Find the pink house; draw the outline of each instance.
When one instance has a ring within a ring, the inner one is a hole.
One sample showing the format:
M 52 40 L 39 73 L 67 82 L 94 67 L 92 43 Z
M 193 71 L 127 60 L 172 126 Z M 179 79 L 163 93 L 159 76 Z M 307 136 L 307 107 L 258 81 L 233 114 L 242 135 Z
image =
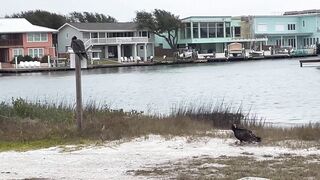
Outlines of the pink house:
M 21 55 L 23 56 L 28 55 L 32 57 L 37 57 L 41 59 L 43 56 L 48 55 L 52 58 L 55 57 L 55 48 L 52 41 L 52 34 L 59 32 L 56 30 L 44 27 L 33 25 L 25 19 L 21 18 L 0 18 L 0 63 L 5 63 L 13 61 L 14 57 Z

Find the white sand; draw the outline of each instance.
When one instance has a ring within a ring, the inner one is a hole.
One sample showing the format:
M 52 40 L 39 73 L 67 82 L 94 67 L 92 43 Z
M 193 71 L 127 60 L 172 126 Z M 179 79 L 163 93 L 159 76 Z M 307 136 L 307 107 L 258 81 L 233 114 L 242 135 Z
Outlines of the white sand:
M 160 136 L 150 134 L 149 138 L 139 138 L 117 145 L 117 142 L 113 142 L 107 143 L 103 146 L 91 147 L 86 147 L 80 150 L 66 152 L 62 149 L 57 147 L 53 148 L 29 151 L 25 152 L 4 152 L 0 153 L 0 179 L 35 178 L 72 179 L 141 179 L 145 177 L 136 177 L 126 173 L 129 170 L 137 170 L 144 166 L 148 166 L 175 160 L 205 155 L 214 158 L 222 155 L 229 156 L 237 156 L 247 154 L 258 159 L 265 159 L 266 155 L 274 157 L 286 153 L 305 156 L 306 155 L 315 154 L 320 155 L 320 151 L 314 148 L 308 149 L 299 149 L 295 150 L 286 148 L 253 145 L 247 146 L 236 146 L 233 139 L 222 139 L 205 137 L 192 141 L 185 137 L 177 137 L 167 140 Z

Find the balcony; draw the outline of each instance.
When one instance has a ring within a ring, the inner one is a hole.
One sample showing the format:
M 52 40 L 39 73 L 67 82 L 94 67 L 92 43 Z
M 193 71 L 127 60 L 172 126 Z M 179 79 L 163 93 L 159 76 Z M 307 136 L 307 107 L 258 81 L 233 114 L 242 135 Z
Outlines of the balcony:
M 85 39 L 84 42 L 85 47 L 87 48 L 93 45 L 109 45 L 126 44 L 139 44 L 150 43 L 154 42 L 149 38 L 147 37 L 118 37 L 114 38 L 97 38 Z
M 8 47 L 21 46 L 23 45 L 22 34 L 0 34 L 0 47 Z

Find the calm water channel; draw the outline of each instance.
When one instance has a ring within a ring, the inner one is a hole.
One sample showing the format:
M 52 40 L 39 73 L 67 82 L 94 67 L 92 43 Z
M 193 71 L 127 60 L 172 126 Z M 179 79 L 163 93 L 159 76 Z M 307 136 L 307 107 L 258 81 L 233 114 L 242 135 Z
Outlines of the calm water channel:
M 145 111 L 151 113 L 168 113 L 173 106 L 183 103 L 201 104 L 210 102 L 214 103 L 223 101 L 237 109 L 241 104 L 245 111 L 249 110 L 258 116 L 265 118 L 270 122 L 285 124 L 290 123 L 320 122 L 320 70 L 315 67 L 300 68 L 297 58 L 286 60 L 270 60 L 250 62 L 215 63 L 163 66 L 141 67 L 134 67 L 88 70 L 83 71 L 83 96 L 85 101 L 94 101 L 107 104 L 113 108 L 133 109 Z M 32 100 L 72 103 L 75 98 L 75 85 L 74 72 L 52 72 L 48 73 L 39 73 L 15 75 L 0 75 L 0 101 L 10 101 L 11 97 L 20 97 Z

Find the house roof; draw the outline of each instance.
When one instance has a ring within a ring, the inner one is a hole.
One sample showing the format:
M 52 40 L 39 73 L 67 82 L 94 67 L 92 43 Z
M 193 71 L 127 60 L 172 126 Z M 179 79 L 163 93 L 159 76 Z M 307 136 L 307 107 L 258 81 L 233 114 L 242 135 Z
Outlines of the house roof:
M 68 25 L 80 31 L 136 31 L 137 29 L 138 28 L 136 23 L 130 22 L 125 22 L 121 23 L 67 23 L 65 24 L 57 30 L 60 30 L 67 25 Z
M 182 18 L 182 20 L 184 20 L 194 18 L 230 18 L 233 16 L 190 16 L 188 17 Z
M 23 18 L 0 18 L 0 33 L 19 33 L 38 32 L 57 32 L 57 30 L 44 27 L 31 24 L 30 22 Z

